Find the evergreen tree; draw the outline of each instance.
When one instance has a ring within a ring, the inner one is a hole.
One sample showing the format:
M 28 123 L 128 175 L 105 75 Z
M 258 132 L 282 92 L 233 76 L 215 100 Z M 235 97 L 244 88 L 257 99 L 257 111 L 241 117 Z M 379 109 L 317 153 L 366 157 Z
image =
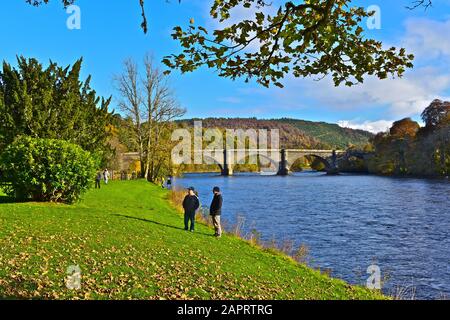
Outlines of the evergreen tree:
M 103 154 L 108 136 L 107 128 L 110 121 L 110 115 L 108 109 L 111 99 L 100 98 L 90 86 L 90 75 L 84 82 L 80 80 L 80 72 L 82 64 L 81 58 L 74 65 L 63 68 L 51 61 L 48 67 L 44 68 L 36 59 L 27 59 L 18 56 L 16 69 L 5 61 L 0 72 L 0 149 L 12 143 L 16 137 L 23 135 L 39 138 L 47 138 L 65 140 L 80 145 L 84 150 Z

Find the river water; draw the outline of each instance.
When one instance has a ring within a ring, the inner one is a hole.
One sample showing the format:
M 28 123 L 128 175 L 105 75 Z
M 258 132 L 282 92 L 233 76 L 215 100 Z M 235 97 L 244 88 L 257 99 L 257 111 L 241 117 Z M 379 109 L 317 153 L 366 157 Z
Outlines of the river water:
M 384 293 L 404 298 L 435 299 L 450 297 L 450 180 L 435 180 L 404 178 L 393 178 L 365 175 L 344 174 L 337 176 L 329 176 L 315 172 L 304 172 L 285 177 L 242 174 L 230 177 L 223 177 L 216 174 L 189 174 L 175 180 L 175 185 L 184 187 L 193 186 L 198 190 L 201 202 L 208 206 L 212 196 L 211 191 L 214 186 L 221 187 L 224 199 L 223 216 L 231 226 L 241 218 L 245 219 L 243 230 L 247 233 L 256 228 L 264 242 L 272 240 L 293 242 L 296 246 L 305 245 L 309 248 L 309 264 L 314 267 L 329 270 L 332 275 L 353 284 L 365 285 L 368 277 L 367 269 L 371 264 L 380 267 Z

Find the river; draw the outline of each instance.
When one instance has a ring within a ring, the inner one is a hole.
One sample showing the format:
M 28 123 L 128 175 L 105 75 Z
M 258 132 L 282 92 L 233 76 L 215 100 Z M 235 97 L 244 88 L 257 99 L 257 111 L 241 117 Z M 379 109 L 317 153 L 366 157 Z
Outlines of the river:
M 209 206 L 213 186 L 219 186 L 222 190 L 224 199 L 223 216 L 231 226 L 242 216 L 245 220 L 243 230 L 248 233 L 253 229 L 257 229 L 263 241 L 277 240 L 294 242 L 296 246 L 305 245 L 309 248 L 309 264 L 315 268 L 328 269 L 333 277 L 341 278 L 352 284 L 365 285 L 368 276 L 367 267 L 375 264 L 380 268 L 384 293 L 405 298 L 433 299 L 450 298 L 450 181 L 444 180 L 382 177 L 378 176 L 346 174 L 329 176 L 316 172 L 309 171 L 285 177 L 242 174 L 230 177 L 223 177 L 216 174 L 189 174 L 175 180 L 175 185 L 184 187 L 193 186 L 198 190 L 201 202 Z

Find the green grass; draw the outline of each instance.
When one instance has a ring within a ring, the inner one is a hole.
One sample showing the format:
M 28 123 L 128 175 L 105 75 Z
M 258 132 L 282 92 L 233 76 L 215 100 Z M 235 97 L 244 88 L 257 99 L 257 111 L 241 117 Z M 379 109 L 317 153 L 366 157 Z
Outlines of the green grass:
M 257 248 L 242 240 L 228 235 L 220 239 L 212 237 L 212 230 L 203 225 L 198 225 L 196 233 L 185 232 L 182 228 L 183 223 L 180 215 L 169 204 L 166 191 L 142 181 L 114 182 L 100 190 L 91 190 L 81 203 L 73 206 L 31 203 L 0 203 L 0 298 L 7 299 L 21 298 L 30 299 L 256 299 L 366 299 L 385 298 L 380 294 L 361 287 L 351 286 L 342 281 L 331 278 L 307 267 L 296 263 L 286 256 Z M 72 265 L 78 265 L 82 271 L 82 288 L 77 291 L 67 289 L 65 283 L 67 268 Z

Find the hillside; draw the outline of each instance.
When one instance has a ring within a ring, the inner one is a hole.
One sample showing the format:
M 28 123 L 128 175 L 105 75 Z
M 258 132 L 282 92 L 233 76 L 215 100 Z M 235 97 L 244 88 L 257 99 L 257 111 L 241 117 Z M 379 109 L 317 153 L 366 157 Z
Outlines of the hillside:
M 203 126 L 205 128 L 250 129 L 248 128 L 259 129 L 279 129 L 280 133 L 281 147 L 288 148 L 332 149 L 344 149 L 350 145 L 364 146 L 374 134 L 361 130 L 356 130 L 348 128 L 343 128 L 337 125 L 323 122 L 316 122 L 284 118 L 282 119 L 273 119 L 267 120 L 252 118 L 207 118 L 205 119 L 189 119 L 178 121 L 183 126 L 192 126 L 195 120 L 202 120 Z
M 362 130 L 358 130 L 347 128 L 343 128 L 336 124 L 321 122 L 316 122 L 284 118 L 284 119 L 277 120 L 281 123 L 290 124 L 306 134 L 324 143 L 337 148 L 345 148 L 349 145 L 363 146 L 367 144 L 368 140 L 374 136 L 372 133 Z
M 275 252 L 260 249 L 238 238 L 226 234 L 222 239 L 214 239 L 212 230 L 200 224 L 195 233 L 185 232 L 182 228 L 182 218 L 169 204 L 167 191 L 143 181 L 115 182 L 98 190 L 91 190 L 85 197 L 84 201 L 74 206 L 36 203 L 2 203 L 9 200 L 0 196 L 0 289 L 0 299 L 18 298 L 23 299 L 378 299 L 386 297 L 361 287 L 352 286 L 311 269 Z M 64 284 L 69 266 L 79 266 L 81 270 L 81 290 L 68 290 Z

